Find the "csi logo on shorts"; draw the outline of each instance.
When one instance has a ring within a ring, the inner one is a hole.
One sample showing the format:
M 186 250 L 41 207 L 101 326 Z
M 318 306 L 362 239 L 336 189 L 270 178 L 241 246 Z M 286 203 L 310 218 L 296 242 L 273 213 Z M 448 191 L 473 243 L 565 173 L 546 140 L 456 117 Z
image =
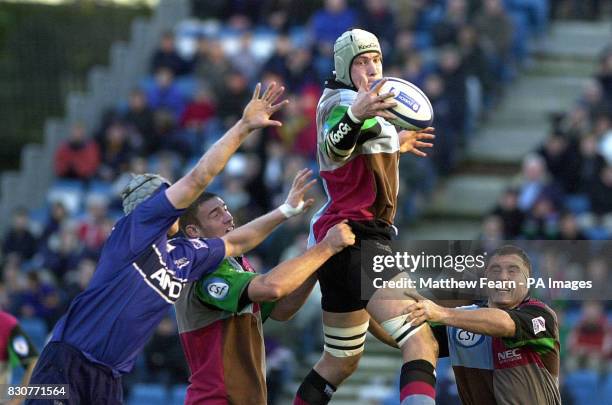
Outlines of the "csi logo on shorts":
M 461 329 L 456 329 L 455 331 L 454 338 L 458 345 L 467 348 L 473 347 L 478 345 L 484 341 L 484 335 L 477 334 L 473 332 L 468 331 Z
M 220 300 L 224 299 L 227 295 L 229 291 L 229 284 L 225 280 L 221 278 L 216 277 L 209 280 L 205 285 L 205 289 L 210 296 L 216 299 Z

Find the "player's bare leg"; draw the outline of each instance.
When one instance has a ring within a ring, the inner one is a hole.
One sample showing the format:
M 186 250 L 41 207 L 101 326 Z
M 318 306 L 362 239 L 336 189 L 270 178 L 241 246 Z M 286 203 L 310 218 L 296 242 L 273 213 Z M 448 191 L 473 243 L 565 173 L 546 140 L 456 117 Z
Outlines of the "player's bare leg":
M 438 345 L 429 326 L 425 323 L 418 327 L 413 327 L 406 319 L 407 307 L 415 301 L 408 299 L 390 299 L 389 292 L 382 289 L 376 291 L 368 303 L 367 310 L 374 320 L 380 323 L 383 329 L 395 340 L 401 351 L 404 363 L 401 370 L 400 383 L 400 405 L 421 404 L 435 404 L 435 366 L 438 355 Z M 397 292 L 394 292 L 393 298 L 397 298 Z
M 370 317 L 365 309 L 346 313 L 336 313 L 323 311 L 323 319 L 325 338 L 325 349 L 322 356 L 302 383 L 297 392 L 294 405 L 324 405 L 328 403 L 337 387 L 356 370 L 363 351 Z

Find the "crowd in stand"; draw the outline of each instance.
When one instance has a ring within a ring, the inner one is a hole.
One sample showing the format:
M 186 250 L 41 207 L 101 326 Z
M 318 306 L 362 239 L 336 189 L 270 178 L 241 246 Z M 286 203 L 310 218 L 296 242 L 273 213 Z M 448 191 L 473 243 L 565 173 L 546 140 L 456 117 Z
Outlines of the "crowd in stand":
M 368 0 L 361 2 L 334 0 L 300 2 L 291 0 L 226 1 L 193 1 L 197 33 L 164 32 L 150 62 L 150 75 L 135 85 L 128 98 L 109 107 L 90 134 L 83 123 L 75 123 L 57 150 L 53 167 L 60 187 L 71 187 L 78 199 L 51 198 L 42 215 L 29 216 L 25 210 L 16 210 L 11 228 L 3 238 L 0 295 L 0 306 L 25 319 L 37 320 L 47 332 L 92 276 L 100 250 L 116 219 L 121 215 L 118 193 L 133 173 L 156 172 L 173 181 L 238 119 L 256 81 L 276 81 L 286 86 L 290 103 L 279 119 L 285 124 L 252 137 L 231 160 L 223 174 L 211 186 L 211 191 L 221 194 L 240 223 L 278 206 L 297 170 L 306 166 L 315 167 L 316 132 L 315 123 L 316 106 L 324 81 L 332 76 L 332 42 L 347 28 L 358 26 L 377 34 L 383 47 L 385 75 L 405 78 L 421 87 L 433 103 L 437 138 L 432 160 L 402 159 L 400 226 L 414 219 L 438 177 L 451 173 L 479 123 L 492 111 L 529 56 L 529 45 L 545 34 L 548 18 L 547 0 L 414 0 L 410 1 Z M 612 115 L 612 51 L 602 57 L 599 75 L 586 89 L 576 108 L 560 117 L 542 148 L 525 159 L 521 181 L 501 197 L 499 205 L 485 222 L 483 236 L 500 239 L 584 239 L 595 236 L 612 210 Z M 186 382 L 186 372 L 176 334 L 175 326 L 169 317 L 159 328 L 137 368 L 138 377 L 171 384 Z M 305 249 L 309 218 L 291 220 L 248 257 L 256 269 L 267 269 Z M 569 337 L 573 347 L 590 346 L 589 350 L 576 349 L 576 355 L 610 352 L 610 326 L 597 329 L 607 337 L 594 337 L 592 324 L 606 318 L 599 309 L 586 306 L 583 319 Z M 268 53 L 257 48 L 263 37 L 268 44 Z M 325 199 L 320 189 L 316 198 L 320 205 Z M 167 370 L 162 376 L 153 370 Z M 216 32 L 206 29 L 217 24 Z

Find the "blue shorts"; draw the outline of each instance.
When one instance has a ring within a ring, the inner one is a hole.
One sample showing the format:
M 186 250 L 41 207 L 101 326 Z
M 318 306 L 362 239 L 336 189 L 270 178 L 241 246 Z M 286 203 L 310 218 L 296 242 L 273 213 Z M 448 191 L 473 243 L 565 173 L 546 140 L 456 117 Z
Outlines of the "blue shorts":
M 114 375 L 111 369 L 102 365 L 91 362 L 79 350 L 68 344 L 61 342 L 50 342 L 43 350 L 41 354 L 31 377 L 30 384 L 69 384 L 69 399 L 51 399 L 47 400 L 31 399 L 26 401 L 25 405 L 69 405 L 84 404 L 115 405 L 123 403 L 123 397 L 121 377 Z

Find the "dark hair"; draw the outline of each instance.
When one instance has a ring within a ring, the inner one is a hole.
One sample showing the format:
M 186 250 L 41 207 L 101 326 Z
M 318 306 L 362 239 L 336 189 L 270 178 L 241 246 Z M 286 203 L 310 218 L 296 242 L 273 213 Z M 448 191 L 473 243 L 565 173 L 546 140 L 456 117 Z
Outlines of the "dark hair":
M 209 192 L 203 192 L 184 212 L 179 219 L 179 227 L 185 236 L 187 235 L 186 231 L 186 227 L 189 225 L 198 224 L 197 215 L 200 205 L 213 198 L 219 197 L 217 194 Z
M 526 252 L 521 248 L 517 246 L 508 244 L 497 248 L 492 253 L 489 258 L 489 264 L 493 257 L 498 256 L 516 255 L 519 256 L 527 268 L 530 277 L 532 273 L 532 269 L 531 262 Z

